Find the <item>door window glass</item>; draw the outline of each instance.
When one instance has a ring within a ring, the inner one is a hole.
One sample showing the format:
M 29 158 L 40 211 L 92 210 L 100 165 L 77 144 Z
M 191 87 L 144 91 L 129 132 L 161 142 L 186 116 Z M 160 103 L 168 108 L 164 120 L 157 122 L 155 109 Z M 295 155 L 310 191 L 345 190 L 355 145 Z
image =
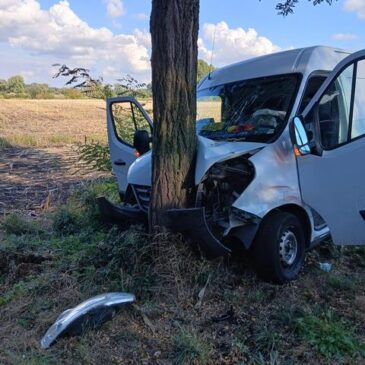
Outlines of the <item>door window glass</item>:
M 129 145 L 133 147 L 134 139 L 135 130 L 142 129 L 146 130 L 150 133 L 150 126 L 148 122 L 144 116 L 141 111 L 134 103 L 128 102 L 116 102 L 111 105 L 114 127 L 117 137 L 120 141 Z
M 365 60 L 363 60 L 358 62 L 357 67 L 356 85 L 355 89 L 354 106 L 352 127 L 351 138 L 355 138 L 365 134 Z
M 343 143 L 347 142 L 348 138 L 349 121 L 350 113 L 351 97 L 353 73 L 353 65 L 351 65 L 342 72 L 331 84 L 320 100 L 318 110 L 318 117 L 320 125 L 321 137 L 322 145 L 324 149 L 331 149 Z
M 134 104 L 132 104 L 133 114 L 135 120 L 136 128 L 136 129 L 143 130 L 150 132 L 150 125 L 143 114 L 141 110 Z
M 327 76 L 319 75 L 315 76 L 312 76 L 309 80 L 306 87 L 302 100 L 301 104 L 298 111 L 298 114 L 301 114 L 307 106 L 321 86 L 325 80 L 326 80 Z

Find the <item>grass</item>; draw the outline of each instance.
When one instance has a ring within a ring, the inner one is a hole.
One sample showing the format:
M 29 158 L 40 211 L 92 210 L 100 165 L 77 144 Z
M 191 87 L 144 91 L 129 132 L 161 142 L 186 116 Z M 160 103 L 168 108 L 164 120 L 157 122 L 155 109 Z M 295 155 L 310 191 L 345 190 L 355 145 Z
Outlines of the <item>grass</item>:
M 353 356 L 361 353 L 365 356 L 365 343 L 361 344 L 355 335 L 353 329 L 350 324 L 339 318 L 333 311 L 327 311 L 318 316 L 311 313 L 306 314 L 302 317 L 297 319 L 297 328 L 299 335 L 313 347 L 320 354 L 329 359 L 338 358 L 338 359 L 342 358 L 346 355 Z
M 343 275 L 339 274 L 341 275 L 332 276 L 328 278 L 328 285 L 334 289 L 340 291 L 347 292 L 345 291 L 353 292 L 356 290 L 357 286 L 356 280 L 355 279 L 348 276 Z
M 26 293 L 28 289 L 28 283 L 24 282 L 25 281 L 20 281 L 12 286 L 11 290 L 8 291 L 5 295 L 1 295 L 0 298 L 0 306 L 2 306 L 12 301 L 13 301 Z
M 1 224 L 1 228 L 8 234 L 21 235 L 29 233 L 38 233 L 43 229 L 30 220 L 23 216 L 18 213 L 12 213 L 5 218 Z
M 26 100 L 13 99 L 9 100 L 1 100 L 0 105 L 0 148 L 8 147 L 12 145 L 23 147 L 42 147 L 61 146 L 82 142 L 86 139 L 106 142 L 106 122 L 105 101 L 101 100 Z
M 106 108 L 104 100 L 90 99 L 82 99 L 72 100 L 68 99 L 38 100 L 11 99 L 0 101 L 0 149 L 12 146 L 44 148 L 45 147 L 63 146 L 92 140 L 97 142 L 106 143 L 107 139 L 106 126 Z M 143 105 L 146 110 L 151 114 L 151 101 L 147 100 Z
M 2 137 L 0 137 L 0 150 L 3 149 L 7 148 L 11 148 L 12 146 L 10 142 L 6 139 Z
M 259 352 L 268 353 L 275 350 L 280 349 L 282 339 L 280 338 L 280 334 L 277 333 L 275 327 L 263 324 L 261 327 L 254 336 L 254 341 Z
M 220 100 L 212 101 L 199 101 L 197 105 L 197 119 L 212 118 L 214 118 L 215 122 L 221 122 L 222 119 L 221 114 L 222 107 L 222 103 L 220 98 L 217 98 Z
M 190 330 L 181 330 L 178 334 L 173 337 L 172 342 L 173 342 L 172 355 L 173 363 L 177 365 L 192 364 L 205 364 L 209 363 L 210 355 L 212 351 L 210 344 L 196 333 Z
M 333 363 L 361 363 L 364 357 L 362 344 L 365 336 L 361 322 L 361 310 L 355 311 L 354 303 L 360 303 L 365 294 L 363 284 L 364 272 L 361 266 L 353 266 L 352 259 L 362 257 L 363 251 L 347 249 L 337 254 L 336 271 L 325 273 L 319 272 L 317 263 L 310 264 L 294 284 L 278 287 L 258 281 L 250 270 L 244 267 L 241 260 L 225 261 L 208 261 L 198 256 L 180 237 L 169 234 L 150 236 L 140 227 L 131 227 L 127 230 L 102 225 L 95 201 L 96 196 L 105 195 L 118 200 L 116 185 L 112 180 L 105 180 L 85 186 L 74 193 L 64 205 L 31 219 L 16 214 L 2 220 L 2 240 L 0 246 L 0 271 L 1 281 L 0 312 L 2 319 L 0 333 L 3 343 L 0 353 L 0 363 L 10 364 L 101 363 L 136 363 L 209 364 L 214 363 L 237 364 L 285 364 L 308 363 L 324 364 Z M 38 343 L 45 331 L 61 312 L 94 295 L 108 291 L 128 291 L 136 294 L 138 309 L 126 307 L 112 320 L 96 331 L 88 330 L 80 337 L 63 338 L 48 352 L 40 352 Z M 310 255 L 309 262 L 321 259 L 319 250 Z M 202 287 L 206 287 L 203 297 L 199 299 Z M 353 286 L 347 281 L 354 275 Z M 336 316 L 326 308 L 334 308 Z M 28 229 L 28 224 L 38 229 Z M 312 297 L 308 301 L 308 290 Z
M 33 147 L 37 148 L 52 147 L 62 147 L 66 145 L 71 145 L 84 142 L 85 139 L 95 141 L 100 141 L 106 144 L 106 136 L 103 130 L 100 134 L 92 133 L 88 133 L 88 130 L 83 133 L 77 134 L 60 134 L 56 135 L 48 134 L 43 134 L 39 133 L 37 136 L 24 134 L 14 135 L 10 134 L 6 136 L 7 142 L 8 143 L 4 145 L 0 145 L 0 148 L 8 148 L 9 146 L 24 147 Z

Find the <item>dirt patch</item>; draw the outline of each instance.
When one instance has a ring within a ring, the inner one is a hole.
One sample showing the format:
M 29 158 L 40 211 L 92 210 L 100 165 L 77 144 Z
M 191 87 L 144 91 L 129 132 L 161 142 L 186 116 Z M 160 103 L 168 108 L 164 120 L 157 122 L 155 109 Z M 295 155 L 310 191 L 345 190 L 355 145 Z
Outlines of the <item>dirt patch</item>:
M 72 147 L 54 147 L 52 148 L 39 149 L 25 148 L 14 148 L 2 149 L 0 157 L 0 213 L 5 213 L 16 210 L 37 211 L 46 209 L 65 201 L 71 192 L 78 188 L 85 183 L 106 175 L 98 172 L 86 172 L 77 162 L 77 157 L 75 152 Z

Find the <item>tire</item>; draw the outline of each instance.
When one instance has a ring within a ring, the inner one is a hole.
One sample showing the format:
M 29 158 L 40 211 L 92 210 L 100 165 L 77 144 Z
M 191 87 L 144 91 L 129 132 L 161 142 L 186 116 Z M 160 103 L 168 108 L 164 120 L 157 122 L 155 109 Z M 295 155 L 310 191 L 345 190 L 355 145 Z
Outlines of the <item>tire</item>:
M 303 266 L 305 253 L 305 237 L 302 225 L 299 219 L 294 215 L 289 213 L 277 211 L 265 217 L 262 222 L 253 244 L 252 251 L 253 258 L 257 274 L 264 280 L 278 284 L 283 284 L 296 278 Z

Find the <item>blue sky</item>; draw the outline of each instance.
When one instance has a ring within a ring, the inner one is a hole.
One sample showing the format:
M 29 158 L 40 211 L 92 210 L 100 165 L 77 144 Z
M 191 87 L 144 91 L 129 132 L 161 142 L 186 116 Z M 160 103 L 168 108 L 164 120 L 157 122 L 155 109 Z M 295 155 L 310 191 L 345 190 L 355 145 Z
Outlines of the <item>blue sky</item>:
M 149 18 L 152 0 L 0 0 L 0 78 L 6 78 L 14 74 L 22 74 L 28 82 L 45 82 L 58 85 L 62 82 L 52 80 L 52 64 L 57 62 L 75 66 L 85 66 L 91 69 L 94 74 L 103 76 L 108 82 L 127 74 L 131 74 L 143 81 L 149 81 L 150 77 L 149 57 L 150 53 Z M 213 65 L 220 66 L 259 55 L 287 49 L 319 44 L 354 50 L 364 48 L 365 34 L 365 0 L 339 0 L 331 6 L 324 4 L 314 7 L 308 0 L 303 0 L 296 6 L 295 13 L 287 17 L 278 16 L 275 7 L 278 0 L 201 0 L 199 52 L 201 58 L 210 61 L 212 42 L 215 33 L 216 45 L 213 57 Z

